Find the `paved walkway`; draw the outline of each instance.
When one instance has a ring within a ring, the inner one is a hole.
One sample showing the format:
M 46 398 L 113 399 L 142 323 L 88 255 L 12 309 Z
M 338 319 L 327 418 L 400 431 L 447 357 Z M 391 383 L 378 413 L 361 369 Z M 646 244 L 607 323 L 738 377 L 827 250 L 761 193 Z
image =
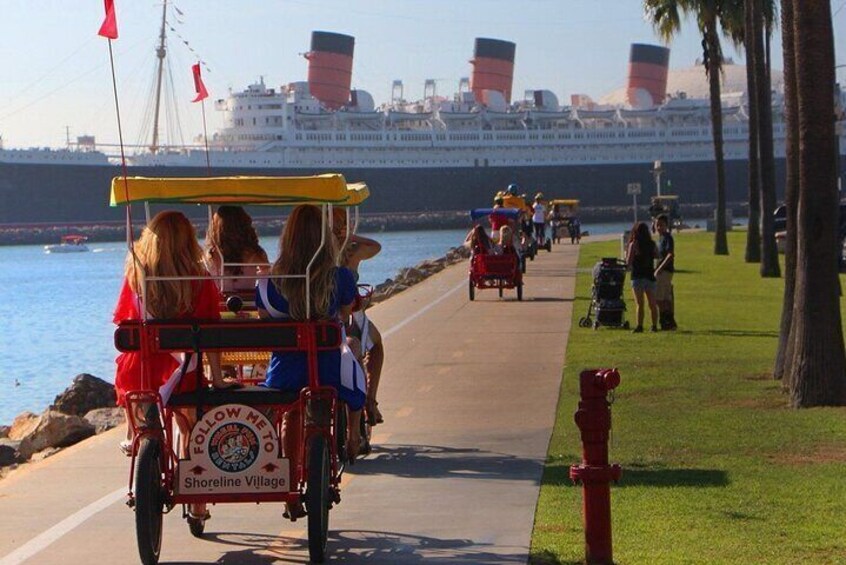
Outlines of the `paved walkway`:
M 330 512 L 329 561 L 353 563 L 526 563 L 542 469 L 553 424 L 571 316 L 578 247 L 563 243 L 529 263 L 523 303 L 517 302 L 513 290 L 500 300 L 495 291 L 477 292 L 475 303 L 468 302 L 466 262 L 448 269 L 371 310 L 372 317 L 385 334 L 387 357 L 379 401 L 387 423 L 376 428 L 374 454 L 356 464 L 344 479 L 341 504 Z M 129 461 L 118 454 L 117 445 L 124 432 L 115 429 L 0 480 L 0 565 L 15 563 L 137 563 L 133 512 L 124 506 Z M 165 518 L 162 563 L 308 563 L 305 519 L 292 524 L 282 518 L 279 504 L 213 506 L 203 541 L 191 537 L 178 509 Z

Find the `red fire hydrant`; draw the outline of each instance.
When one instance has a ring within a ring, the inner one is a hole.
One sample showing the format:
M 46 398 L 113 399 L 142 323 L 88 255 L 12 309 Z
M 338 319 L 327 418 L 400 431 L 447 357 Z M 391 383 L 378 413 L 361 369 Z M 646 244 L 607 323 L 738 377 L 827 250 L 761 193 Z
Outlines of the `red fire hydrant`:
M 611 426 L 611 412 L 607 394 L 620 384 L 620 373 L 615 369 L 584 370 L 580 375 L 580 397 L 579 408 L 574 416 L 575 422 L 581 432 L 583 447 L 583 460 L 581 465 L 570 466 L 570 478 L 575 482 L 581 482 L 583 486 L 586 551 L 586 561 L 590 564 L 613 564 L 612 553 L 610 490 L 609 482 L 621 479 L 621 469 L 619 465 L 608 465 L 608 443 Z

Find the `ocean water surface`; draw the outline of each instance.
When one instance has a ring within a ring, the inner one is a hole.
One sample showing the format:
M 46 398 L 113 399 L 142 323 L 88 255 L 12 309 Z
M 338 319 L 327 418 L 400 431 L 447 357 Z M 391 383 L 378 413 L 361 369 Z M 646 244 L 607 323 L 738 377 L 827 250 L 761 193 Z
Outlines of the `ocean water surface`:
M 22 410 L 43 411 L 78 373 L 89 373 L 112 383 L 114 375 L 114 358 L 112 312 L 121 282 L 126 243 L 89 243 L 90 253 L 46 254 L 41 246 L 0 246 L 0 424 L 8 424 Z M 369 234 L 383 245 L 383 251 L 376 258 L 362 263 L 360 270 L 362 282 L 377 284 L 394 275 L 401 268 L 414 265 L 422 260 L 442 256 L 448 249 L 464 242 L 465 230 L 393 232 Z M 597 224 L 583 227 L 594 234 L 619 232 L 630 227 L 626 224 Z M 271 258 L 278 254 L 276 238 L 262 238 L 262 243 Z

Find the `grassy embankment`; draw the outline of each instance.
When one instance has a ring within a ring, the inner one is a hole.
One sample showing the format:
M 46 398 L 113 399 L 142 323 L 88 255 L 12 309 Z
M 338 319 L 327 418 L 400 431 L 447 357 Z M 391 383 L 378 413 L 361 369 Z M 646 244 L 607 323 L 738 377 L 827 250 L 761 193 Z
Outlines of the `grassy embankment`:
M 580 460 L 581 443 L 572 417 L 578 402 L 578 371 L 588 367 L 619 367 L 623 378 L 613 406 L 611 461 L 623 465 L 623 479 L 612 490 L 614 553 L 617 563 L 846 563 L 846 408 L 794 410 L 786 407 L 786 397 L 769 375 L 776 349 L 783 280 L 761 280 L 756 266 L 743 263 L 744 234 L 730 234 L 731 257 L 714 257 L 711 233 L 677 235 L 678 269 L 675 280 L 679 332 L 634 335 L 629 332 L 603 328 L 596 332 L 576 327 L 587 308 L 591 282 L 588 272 L 578 274 L 573 323 L 555 427 L 548 455 L 532 541 L 534 563 L 579 563 L 584 555 L 581 507 L 582 489 L 570 484 L 568 466 Z M 584 245 L 579 264 L 584 271 L 601 257 L 617 253 L 619 242 Z M 628 287 L 626 293 L 630 321 L 635 317 Z

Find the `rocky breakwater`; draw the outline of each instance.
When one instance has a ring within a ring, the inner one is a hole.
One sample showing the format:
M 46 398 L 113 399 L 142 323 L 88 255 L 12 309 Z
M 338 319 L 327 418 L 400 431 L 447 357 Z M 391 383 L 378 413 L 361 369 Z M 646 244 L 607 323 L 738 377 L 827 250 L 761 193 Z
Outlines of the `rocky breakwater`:
M 54 403 L 40 415 L 27 411 L 17 416 L 11 426 L 0 426 L 0 471 L 9 469 L 30 460 L 39 460 L 54 454 L 60 449 L 71 445 L 123 423 L 122 409 L 115 407 L 115 394 L 113 385 L 89 374 L 79 374 L 66 390 L 55 398 Z
M 425 260 L 414 266 L 401 269 L 393 279 L 389 279 L 374 287 L 371 303 L 376 303 L 386 300 L 392 296 L 409 288 L 451 265 L 461 262 L 470 256 L 470 251 L 465 247 L 456 247 L 451 249 L 443 256 L 436 259 Z

